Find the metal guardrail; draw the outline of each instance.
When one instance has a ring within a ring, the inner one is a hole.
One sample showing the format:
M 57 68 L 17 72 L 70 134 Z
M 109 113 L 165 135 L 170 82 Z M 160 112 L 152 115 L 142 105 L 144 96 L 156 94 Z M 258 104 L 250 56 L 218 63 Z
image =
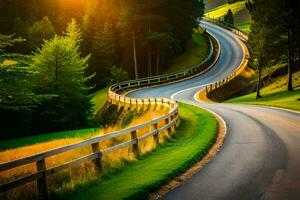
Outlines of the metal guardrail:
M 149 98 L 145 99 L 141 98 L 130 98 L 120 93 L 132 89 L 177 81 L 197 74 L 205 70 L 214 58 L 214 46 L 211 36 L 209 36 L 210 46 L 211 46 L 209 56 L 200 64 L 192 68 L 175 73 L 128 81 L 116 84 L 109 88 L 109 99 L 111 103 L 129 107 L 143 105 L 160 105 L 168 107 L 170 109 L 169 113 L 163 116 L 144 123 L 104 135 L 92 138 L 84 141 L 43 152 L 30 156 L 4 163 L 0 163 L 0 172 L 12 169 L 29 164 L 34 163 L 36 164 L 37 171 L 31 175 L 0 185 L 0 192 L 4 192 L 27 183 L 30 182 L 37 181 L 39 199 L 48 199 L 47 182 L 47 176 L 58 172 L 62 170 L 89 160 L 92 160 L 96 169 L 100 172 L 102 172 L 102 156 L 126 147 L 131 147 L 133 153 L 137 158 L 139 155 L 139 143 L 152 136 L 157 146 L 159 143 L 158 135 L 162 132 L 167 130 L 171 135 L 178 123 L 179 116 L 178 111 L 178 104 L 173 100 L 162 98 Z M 46 159 L 51 156 L 53 156 L 72 150 L 84 147 L 90 146 L 93 153 L 84 156 L 60 165 L 49 168 L 46 165 Z M 131 140 L 121 143 L 105 149 L 100 149 L 100 143 L 107 140 L 120 136 L 130 134 Z M 152 130 L 140 137 L 137 136 L 137 132 L 146 127 L 151 127 Z M 158 122 L 164 122 L 164 127 L 158 127 Z

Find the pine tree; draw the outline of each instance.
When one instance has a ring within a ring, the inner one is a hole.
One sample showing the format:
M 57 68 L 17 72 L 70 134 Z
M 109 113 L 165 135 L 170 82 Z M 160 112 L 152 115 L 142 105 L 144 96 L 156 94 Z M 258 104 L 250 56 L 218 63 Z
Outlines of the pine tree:
M 81 30 L 79 26 L 74 18 L 73 17 L 71 21 L 68 25 L 65 33 L 66 36 L 74 40 L 78 45 L 82 40 L 82 34 Z
M 224 17 L 224 21 L 226 25 L 229 25 L 230 27 L 234 27 L 234 17 L 232 12 L 230 8 L 227 13 Z
M 86 86 L 87 81 L 92 77 L 86 76 L 86 72 L 90 55 L 82 58 L 80 55 L 78 41 L 71 37 L 65 36 L 55 36 L 54 38 L 45 42 L 39 50 L 34 54 L 30 68 L 37 73 L 37 74 L 34 80 L 34 91 L 39 94 L 50 94 L 55 95 L 48 104 L 42 105 L 36 113 L 35 120 L 40 121 L 40 127 L 47 127 L 51 130 L 55 130 L 79 128 L 87 124 L 91 111 L 92 106 L 87 93 L 90 88 Z

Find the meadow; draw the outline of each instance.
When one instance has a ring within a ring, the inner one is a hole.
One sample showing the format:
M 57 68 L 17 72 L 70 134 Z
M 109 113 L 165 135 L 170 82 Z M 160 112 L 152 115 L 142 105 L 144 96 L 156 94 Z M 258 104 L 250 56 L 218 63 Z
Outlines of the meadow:
M 227 100 L 226 103 L 252 104 L 257 105 L 273 106 L 277 107 L 290 109 L 295 110 L 300 110 L 300 72 L 296 72 L 293 76 L 294 91 L 290 92 L 287 91 L 287 76 L 281 76 L 274 79 L 272 83 L 261 89 L 261 95 L 264 97 L 260 99 L 256 99 L 256 94 L 255 92 L 247 95 Z

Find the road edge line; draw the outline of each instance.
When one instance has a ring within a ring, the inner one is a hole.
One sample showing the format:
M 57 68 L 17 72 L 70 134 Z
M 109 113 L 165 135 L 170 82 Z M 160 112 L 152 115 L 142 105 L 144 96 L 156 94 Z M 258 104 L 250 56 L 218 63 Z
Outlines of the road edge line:
M 217 121 L 217 126 L 218 128 L 216 136 L 214 143 L 205 156 L 190 167 L 184 172 L 176 177 L 169 181 L 159 189 L 155 192 L 151 193 L 148 197 L 148 200 L 156 200 L 161 198 L 169 192 L 179 187 L 186 181 L 196 174 L 200 172 L 211 160 L 217 156 L 217 154 L 222 147 L 224 143 L 227 133 L 227 124 L 223 118 L 218 114 L 213 111 L 210 110 L 199 106 L 187 103 L 188 104 L 194 106 L 196 106 L 204 110 L 205 110 L 214 116 Z M 197 98 L 195 100 L 198 102 Z

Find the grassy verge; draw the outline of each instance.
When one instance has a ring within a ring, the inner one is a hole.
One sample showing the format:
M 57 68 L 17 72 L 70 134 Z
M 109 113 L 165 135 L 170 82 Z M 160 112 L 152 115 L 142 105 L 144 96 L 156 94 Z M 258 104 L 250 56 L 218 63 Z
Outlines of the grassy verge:
M 15 139 L 5 140 L 0 141 L 0 151 L 10 149 L 17 148 L 25 146 L 27 146 L 35 144 L 49 141 L 58 139 L 71 138 L 83 137 L 87 137 L 96 133 L 98 129 L 94 128 L 90 128 L 88 129 L 84 129 L 65 131 L 52 133 L 34 136 L 22 138 Z
M 236 27 L 241 30 L 247 33 L 250 33 L 250 23 L 248 22 L 245 22 L 241 23 L 235 24 L 235 28 Z
M 92 101 L 94 105 L 94 109 L 93 114 L 96 115 L 99 110 L 103 107 L 107 99 L 108 95 L 108 88 L 103 88 L 105 89 L 102 89 L 98 91 L 91 95 L 93 96 Z
M 169 69 L 163 73 L 168 73 L 177 72 L 181 70 L 190 68 L 195 66 L 201 63 L 208 56 L 209 52 L 209 46 L 208 42 L 206 38 L 203 34 L 194 32 L 192 36 L 192 40 L 188 43 L 186 52 L 174 58 Z
M 290 92 L 286 91 L 287 86 L 286 85 L 286 76 L 282 76 L 277 78 L 273 80 L 273 83 L 263 88 L 262 87 L 261 93 L 263 97 L 263 98 L 257 100 L 255 99 L 256 95 L 256 93 L 252 93 L 247 95 L 232 99 L 226 101 L 226 103 L 250 104 L 270 106 L 272 106 L 290 109 L 295 110 L 300 110 L 300 72 L 298 72 L 294 74 L 293 78 L 295 89 L 293 92 Z
M 99 199 L 103 200 L 107 199 L 111 200 L 118 199 L 145 199 L 149 193 L 157 189 L 167 181 L 182 172 L 206 154 L 213 143 L 217 132 L 217 121 L 212 115 L 201 109 L 196 107 L 184 104 L 180 104 L 180 113 L 182 121 L 180 126 L 177 130 L 176 133 L 168 143 L 162 145 L 150 153 L 143 156 L 143 157 L 136 161 L 131 162 L 115 172 L 105 176 L 100 180 L 96 180 L 76 187 L 72 190 L 62 191 L 59 194 L 55 195 L 55 199 Z

